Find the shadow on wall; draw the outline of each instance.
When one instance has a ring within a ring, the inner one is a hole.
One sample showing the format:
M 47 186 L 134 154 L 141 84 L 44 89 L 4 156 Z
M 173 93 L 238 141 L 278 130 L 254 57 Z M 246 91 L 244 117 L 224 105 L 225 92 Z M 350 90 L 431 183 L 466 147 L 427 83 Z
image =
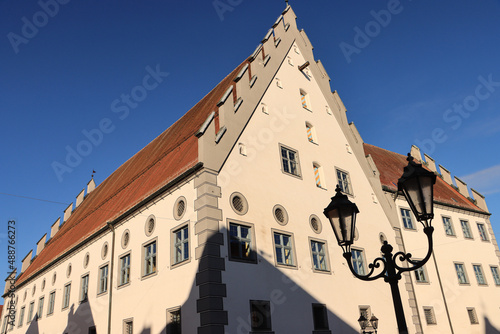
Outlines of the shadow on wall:
M 485 334 L 500 334 L 500 331 L 495 328 L 490 322 L 488 318 L 485 317 L 484 319 L 485 327 Z

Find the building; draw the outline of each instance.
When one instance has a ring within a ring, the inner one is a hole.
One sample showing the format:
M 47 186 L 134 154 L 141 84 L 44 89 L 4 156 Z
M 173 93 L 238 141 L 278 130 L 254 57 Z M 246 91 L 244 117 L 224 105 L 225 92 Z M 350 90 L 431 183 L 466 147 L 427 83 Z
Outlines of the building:
M 17 314 L 12 333 L 334 333 L 359 333 L 357 320 L 360 314 L 375 314 L 380 320 L 380 333 L 397 333 L 397 327 L 388 286 L 380 280 L 369 283 L 355 279 L 347 267 L 327 221 L 322 213 L 338 183 L 359 208 L 357 239 L 354 249 L 356 269 L 360 272 L 368 272 L 368 263 L 379 255 L 380 241 L 386 240 L 417 257 L 427 251 L 422 245 L 425 240 L 403 199 L 398 197 L 393 184 L 402 172 L 404 156 L 365 144 L 353 124 L 348 123 L 345 108 L 338 94 L 331 91 L 329 76 L 320 62 L 314 59 L 311 44 L 304 31 L 297 29 L 294 11 L 288 6 L 265 36 L 258 48 L 185 115 L 120 167 L 97 187 L 93 179 L 51 228 L 50 236 L 44 235 L 37 244 L 35 256 L 31 250 L 24 259 L 17 278 Z M 460 182 L 458 191 L 452 187 L 451 175 L 444 173 L 436 186 L 436 239 L 435 266 L 430 261 L 421 272 L 406 275 L 400 285 L 410 333 L 452 333 L 483 333 L 488 326 L 500 328 L 499 316 L 500 284 L 498 277 L 499 253 L 484 199 L 475 192 L 475 203 L 465 195 L 467 187 Z M 459 233 L 461 220 L 468 222 L 468 237 Z M 434 169 L 430 158 L 426 157 L 428 168 Z M 420 160 L 419 153 L 415 147 L 411 152 Z M 454 235 L 448 234 L 446 227 L 452 226 Z

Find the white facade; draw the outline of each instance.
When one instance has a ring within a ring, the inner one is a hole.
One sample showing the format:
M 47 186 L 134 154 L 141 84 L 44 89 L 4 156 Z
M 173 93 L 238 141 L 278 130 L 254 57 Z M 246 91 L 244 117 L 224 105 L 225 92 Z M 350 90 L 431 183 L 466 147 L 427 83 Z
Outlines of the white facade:
M 363 269 L 368 272 L 368 263 L 380 255 L 381 237 L 393 245 L 396 251 L 402 247 L 416 258 L 425 256 L 427 250 L 422 229 L 413 218 L 415 229 L 403 227 L 401 210 L 408 207 L 404 201 L 384 192 L 372 165 L 365 157 L 362 140 L 354 126 L 347 123 L 344 107 L 336 92 L 331 93 L 328 76 L 320 62 L 314 60 L 311 45 L 304 32 L 296 29 L 294 12 L 288 7 L 234 81 L 234 85 L 219 101 L 215 118 L 209 118 L 197 135 L 200 166 L 136 208 L 129 208 L 126 216 L 65 253 L 20 286 L 16 294 L 18 312 L 12 333 L 90 333 L 94 326 L 97 333 L 122 333 L 132 324 L 134 333 L 176 333 L 173 323 L 180 313 L 182 333 L 359 333 L 358 317 L 362 308 L 379 317 L 379 333 L 398 333 L 389 286 L 382 281 L 362 282 L 351 274 L 323 212 L 340 181 L 347 181 L 349 198 L 359 207 L 357 239 L 353 248 L 361 252 Z M 449 318 L 455 333 L 483 333 L 487 320 L 498 329 L 500 289 L 493 279 L 490 266 L 499 266 L 498 249 L 487 215 L 439 205 L 435 207 L 435 254 L 440 280 L 432 259 L 425 265 L 427 282 L 416 282 L 414 273 L 405 276 L 400 285 L 409 333 L 451 333 Z M 464 263 L 468 276 L 468 284 L 458 284 L 454 263 Z M 265 311 L 270 306 L 270 318 L 260 322 L 250 316 L 252 307 L 260 307 L 261 316 Z M 29 305 L 33 302 L 33 317 L 44 297 L 42 316 L 27 324 Z M 456 236 L 446 236 L 441 216 L 451 217 Z M 472 265 L 481 264 L 487 285 L 477 284 Z M 459 219 L 468 220 L 473 236 L 472 241 L 463 237 Z M 433 307 L 436 325 L 426 325 L 424 307 Z M 486 224 L 489 241 L 481 241 L 476 222 Z M 123 260 L 130 258 L 130 277 L 123 283 Z M 480 324 L 470 325 L 467 308 L 474 308 Z M 70 283 L 71 287 L 69 305 L 63 307 L 65 288 Z M 47 315 L 51 292 L 55 294 L 54 312 Z M 82 298 L 82 289 L 88 275 L 88 298 Z M 230 228 L 240 243 L 231 248 Z M 312 248 L 312 244 L 324 246 L 324 253 Z M 105 265 L 109 276 L 102 281 Z M 250 249 L 241 248 L 246 241 Z

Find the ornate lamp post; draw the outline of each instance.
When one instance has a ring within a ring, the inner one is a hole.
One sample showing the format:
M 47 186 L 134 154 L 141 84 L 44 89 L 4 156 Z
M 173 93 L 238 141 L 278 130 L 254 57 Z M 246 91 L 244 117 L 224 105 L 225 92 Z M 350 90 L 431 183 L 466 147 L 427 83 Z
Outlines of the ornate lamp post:
M 378 323 L 378 317 L 377 319 L 373 314 L 369 321 L 365 317 L 364 315 L 360 315 L 360 317 L 358 320 L 359 323 L 363 334 L 370 334 L 377 333 Z M 364 330 L 368 327 L 368 323 L 370 323 L 372 328 L 375 330 L 373 331 L 366 331 Z
M 352 257 L 351 248 L 354 238 L 356 216 L 359 211 L 355 203 L 350 202 L 346 195 L 342 194 L 339 185 L 336 189 L 336 194 L 324 212 L 331 224 L 339 245 L 343 250 L 343 254 L 353 275 L 361 280 L 370 281 L 384 277 L 384 281 L 390 284 L 399 333 L 408 334 L 398 282 L 402 278 L 401 273 L 413 271 L 422 267 L 431 256 L 433 247 L 432 234 L 434 229 L 431 225 L 433 215 L 433 186 L 436 180 L 435 174 L 423 168 L 421 164 L 414 162 L 412 156 L 408 154 L 408 164 L 404 169 L 404 173 L 398 181 L 398 190 L 402 192 L 417 220 L 423 224 L 425 234 L 428 240 L 428 252 L 424 259 L 417 261 L 411 259 L 412 254 L 400 252 L 393 254 L 393 247 L 385 241 L 381 249 L 383 256 L 375 259 L 369 266 L 369 272 L 365 275 L 360 275 L 354 270 L 351 259 Z M 381 268 L 379 273 L 373 273 L 377 268 Z M 404 266 L 405 261 L 411 266 Z M 367 319 L 362 319 L 366 325 Z M 401 262 L 399 266 L 396 261 Z

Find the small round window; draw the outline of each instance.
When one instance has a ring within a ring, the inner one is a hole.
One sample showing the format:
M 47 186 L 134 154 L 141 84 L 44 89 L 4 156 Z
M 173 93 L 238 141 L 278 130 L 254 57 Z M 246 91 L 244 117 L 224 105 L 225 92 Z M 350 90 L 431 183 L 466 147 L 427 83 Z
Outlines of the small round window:
M 107 257 L 108 251 L 108 244 L 106 241 L 103 245 L 102 249 L 101 256 L 103 260 Z
M 127 230 L 125 230 L 122 236 L 121 244 L 122 248 L 126 248 L 128 246 L 130 239 L 130 232 L 127 228 Z
M 186 212 L 187 206 L 187 202 L 185 197 L 181 196 L 176 201 L 174 205 L 173 212 L 174 218 L 177 220 L 183 219 L 182 218 Z
M 246 199 L 242 194 L 238 192 L 234 192 L 230 197 L 230 204 L 232 208 L 237 214 L 242 215 L 246 214 L 248 211 L 248 203 Z
M 279 205 L 275 205 L 273 209 L 273 215 L 276 221 L 281 225 L 286 225 L 288 222 L 288 214 L 284 207 L 278 204 Z
M 309 219 L 309 222 L 311 227 L 314 232 L 318 234 L 321 233 L 322 229 L 322 225 L 320 220 L 318 216 L 314 215 L 311 215 Z
M 147 219 L 145 225 L 145 232 L 146 236 L 151 236 L 153 233 L 155 229 L 155 217 L 154 215 L 150 215 Z

